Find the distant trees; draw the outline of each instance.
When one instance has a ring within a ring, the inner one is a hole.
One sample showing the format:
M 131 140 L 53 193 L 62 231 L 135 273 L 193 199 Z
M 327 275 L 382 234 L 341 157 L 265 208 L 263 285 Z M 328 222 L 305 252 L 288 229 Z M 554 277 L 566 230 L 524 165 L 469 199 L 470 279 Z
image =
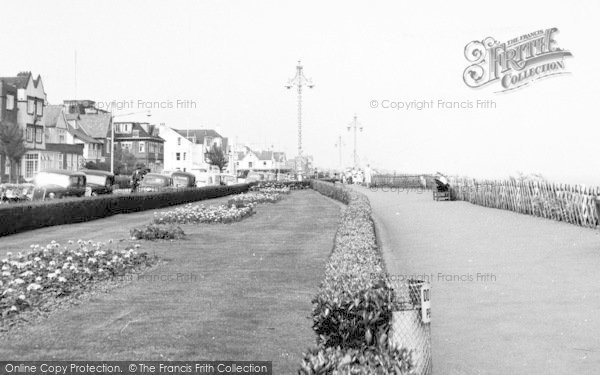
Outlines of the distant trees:
M 228 163 L 228 157 L 225 153 L 221 147 L 216 144 L 212 144 L 214 145 L 205 153 L 205 160 L 208 164 L 213 165 L 218 167 L 221 173 Z
M 8 172 L 9 178 L 9 182 L 12 182 L 12 176 L 16 174 L 17 182 L 20 174 L 20 162 L 23 156 L 26 152 L 24 136 L 23 131 L 19 125 L 9 122 L 0 122 L 0 154 L 3 154 L 10 162 L 10 168 Z
M 84 167 L 85 169 L 96 170 L 110 171 L 110 163 L 108 162 L 100 162 L 89 161 L 85 162 Z
M 135 156 L 127 149 L 123 148 L 119 145 L 115 145 L 114 152 L 114 171 L 115 175 L 120 174 L 131 174 L 135 168 L 137 161 Z

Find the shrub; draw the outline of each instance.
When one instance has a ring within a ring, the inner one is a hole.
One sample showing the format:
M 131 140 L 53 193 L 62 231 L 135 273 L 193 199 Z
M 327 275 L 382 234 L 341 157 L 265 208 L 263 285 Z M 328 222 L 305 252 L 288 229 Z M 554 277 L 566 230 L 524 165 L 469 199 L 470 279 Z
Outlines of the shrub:
M 130 232 L 132 239 L 144 239 L 148 240 L 163 239 L 179 239 L 184 238 L 185 234 L 181 227 L 172 225 L 168 226 L 152 224 L 149 224 L 144 227 L 138 228 L 132 228 Z
M 396 373 L 395 366 L 402 370 L 404 365 L 408 371 L 407 363 L 402 361 L 401 353 L 389 347 L 388 333 L 391 327 L 392 312 L 398 310 L 399 306 L 396 296 L 391 284 L 387 278 L 382 257 L 377 246 L 374 226 L 371 217 L 371 207 L 365 195 L 333 184 L 320 181 L 311 181 L 311 187 L 323 194 L 348 204 L 343 211 L 335 238 L 333 250 L 327 264 L 324 279 L 320 285 L 317 295 L 313 299 L 313 309 L 312 313 L 313 327 L 317 335 L 317 347 L 305 357 L 301 374 L 381 374 Z
M 115 178 L 115 184 L 118 185 L 119 189 L 130 189 L 131 187 L 131 177 L 126 175 L 116 175 Z
M 71 198 L 46 201 L 36 201 L 24 203 L 17 203 L 0 207 L 0 236 L 48 226 L 76 223 L 97 219 L 113 215 L 160 208 L 208 199 L 246 192 L 250 186 L 246 184 L 227 186 L 212 186 L 197 188 L 180 189 L 172 191 L 141 193 L 126 195 L 105 195 L 93 197 Z
M 346 204 L 349 204 L 349 191 L 342 186 L 334 184 L 316 180 L 311 180 L 311 188 L 326 196 L 339 201 Z
M 304 354 L 304 357 L 298 375 L 335 375 L 352 374 L 361 375 L 365 374 L 374 375 L 407 375 L 412 374 L 412 370 L 415 366 L 415 362 L 411 352 L 405 349 L 399 350 L 383 348 L 374 350 L 370 349 L 346 349 L 339 347 L 331 347 L 327 348 L 315 348 Z

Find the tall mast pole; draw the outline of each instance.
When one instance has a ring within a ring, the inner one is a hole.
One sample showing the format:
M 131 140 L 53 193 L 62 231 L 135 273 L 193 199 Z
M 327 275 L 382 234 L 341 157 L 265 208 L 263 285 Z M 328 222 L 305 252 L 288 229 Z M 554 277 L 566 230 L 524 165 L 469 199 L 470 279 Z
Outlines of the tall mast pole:
M 289 80 L 285 87 L 290 90 L 293 86 L 297 86 L 297 108 L 298 112 L 297 116 L 298 136 L 298 153 L 296 165 L 296 171 L 298 175 L 298 179 L 300 179 L 302 174 L 302 91 L 304 84 L 310 88 L 315 87 L 311 80 L 306 78 L 303 73 L 303 69 L 300 59 L 296 68 L 296 73 L 295 77 Z

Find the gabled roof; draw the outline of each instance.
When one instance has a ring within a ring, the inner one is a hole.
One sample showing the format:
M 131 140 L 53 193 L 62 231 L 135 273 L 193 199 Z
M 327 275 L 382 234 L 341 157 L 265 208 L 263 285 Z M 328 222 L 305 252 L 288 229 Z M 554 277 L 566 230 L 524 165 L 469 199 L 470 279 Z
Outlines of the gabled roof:
M 204 144 L 205 137 L 220 138 L 224 138 L 218 133 L 212 129 L 186 129 L 188 130 L 172 129 L 181 135 L 191 140 L 191 139 L 195 138 L 195 144 Z
M 85 131 L 81 129 L 77 129 L 68 124 L 67 127 L 67 131 L 75 137 L 86 143 L 93 143 L 98 144 L 98 143 L 102 144 L 103 142 L 100 140 L 94 138 L 85 133 Z
M 63 106 L 61 105 L 49 105 L 45 108 L 46 114 L 45 112 L 44 125 L 47 127 L 55 127 L 57 124 L 59 118 L 63 112 Z
M 257 154 L 259 160 L 272 160 L 273 156 L 273 152 L 271 151 L 261 151 L 261 152 Z
M 18 89 L 23 89 L 27 87 L 30 77 L 32 77 L 32 72 L 21 72 L 15 77 L 0 77 L 2 81 L 9 85 L 14 86 Z M 34 86 L 36 89 L 41 81 L 41 77 L 39 74 L 38 77 L 33 80 Z
M 115 139 L 122 141 L 129 139 L 146 139 L 153 140 L 161 142 L 164 142 L 164 139 L 159 136 L 153 135 L 145 130 L 140 123 L 128 123 L 132 125 L 132 132 L 126 133 L 121 133 L 115 134 Z M 133 135 L 133 131 L 138 131 L 138 135 L 136 136 Z M 154 125 L 149 125 L 152 126 Z
M 100 113 L 96 114 L 82 114 L 78 115 L 80 120 L 79 119 L 79 124 L 84 131 L 90 136 L 94 138 L 106 138 L 108 135 L 110 129 L 111 115 L 110 113 Z

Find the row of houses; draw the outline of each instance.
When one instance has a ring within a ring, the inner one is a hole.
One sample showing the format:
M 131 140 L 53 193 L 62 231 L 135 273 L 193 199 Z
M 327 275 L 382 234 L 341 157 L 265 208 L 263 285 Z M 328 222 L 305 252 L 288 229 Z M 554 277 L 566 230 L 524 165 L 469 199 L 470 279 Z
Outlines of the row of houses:
M 61 104 L 49 104 L 42 80 L 39 75 L 34 78 L 31 72 L 22 72 L 13 77 L 0 77 L 0 119 L 1 123 L 15 124 L 23 131 L 25 152 L 16 165 L 11 165 L 8 155 L 0 153 L 0 181 L 5 182 L 12 176 L 18 176 L 30 181 L 41 169 L 56 169 L 77 170 L 82 168 L 89 162 L 111 164 L 114 140 L 114 149 L 134 155 L 136 164 L 143 165 L 154 172 L 171 171 L 205 172 L 212 169 L 204 156 L 210 148 L 216 145 L 226 153 L 229 160 L 226 171 L 232 174 L 247 170 L 266 171 L 290 171 L 295 161 L 288 161 L 284 153 L 271 150 L 264 151 L 254 150 L 246 146 L 230 145 L 228 139 L 212 129 L 175 129 L 162 124 L 156 125 L 145 122 L 115 122 L 112 113 L 98 108 L 93 100 L 66 100 Z

